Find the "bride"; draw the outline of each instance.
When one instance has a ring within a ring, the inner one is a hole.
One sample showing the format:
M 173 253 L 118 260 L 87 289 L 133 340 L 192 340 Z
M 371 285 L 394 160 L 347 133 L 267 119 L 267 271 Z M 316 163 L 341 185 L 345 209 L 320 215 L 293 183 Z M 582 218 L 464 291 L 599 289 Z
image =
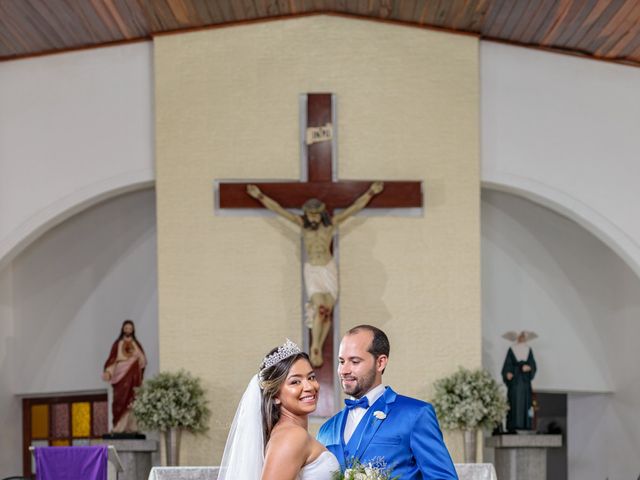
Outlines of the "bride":
M 341 467 L 334 455 L 308 433 L 308 415 L 316 409 L 318 397 L 319 385 L 308 357 L 296 344 L 287 339 L 283 345 L 270 351 L 261 364 L 259 373 L 252 378 L 240 402 L 229 433 L 222 461 L 219 480 L 330 480 L 334 472 L 339 471 Z

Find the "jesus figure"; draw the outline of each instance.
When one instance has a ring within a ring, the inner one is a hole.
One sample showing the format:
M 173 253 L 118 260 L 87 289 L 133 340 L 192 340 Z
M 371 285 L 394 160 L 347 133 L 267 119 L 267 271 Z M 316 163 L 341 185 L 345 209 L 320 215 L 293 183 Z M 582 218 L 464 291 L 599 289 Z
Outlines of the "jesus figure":
M 384 186 L 382 182 L 373 182 L 364 194 L 359 197 L 354 203 L 342 211 L 332 216 L 328 212 L 324 203 L 314 197 L 302 205 L 303 215 L 299 216 L 285 209 L 273 199 L 267 196 L 255 185 L 247 185 L 247 194 L 261 202 L 263 206 L 299 226 L 302 234 L 306 255 L 306 259 L 303 270 L 306 295 L 308 300 L 306 307 L 306 324 L 311 330 L 310 361 L 315 368 L 323 365 L 322 348 L 330 329 L 333 310 L 339 291 L 337 269 L 331 248 L 333 236 L 337 227 L 348 218 L 362 210 L 374 196 L 380 193 Z

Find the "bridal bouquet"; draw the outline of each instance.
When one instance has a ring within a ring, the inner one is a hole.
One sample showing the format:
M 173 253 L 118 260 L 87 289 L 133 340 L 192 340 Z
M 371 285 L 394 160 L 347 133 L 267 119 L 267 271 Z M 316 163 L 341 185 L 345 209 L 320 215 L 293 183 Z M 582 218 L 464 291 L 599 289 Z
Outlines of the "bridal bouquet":
M 396 480 L 400 477 L 392 477 L 392 469 L 388 467 L 383 457 L 377 457 L 366 463 L 362 463 L 357 459 L 353 459 L 344 473 L 340 472 L 336 472 L 333 477 L 333 480 Z

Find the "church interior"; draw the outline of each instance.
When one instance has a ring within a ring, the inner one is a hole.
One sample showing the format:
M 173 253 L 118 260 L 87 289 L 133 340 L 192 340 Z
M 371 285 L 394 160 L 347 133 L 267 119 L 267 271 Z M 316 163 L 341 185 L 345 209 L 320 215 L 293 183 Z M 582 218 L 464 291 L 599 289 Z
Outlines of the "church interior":
M 108 388 L 99 375 L 124 319 L 132 319 L 147 359 L 145 379 L 163 371 L 185 370 L 202 379 L 212 413 L 207 434 L 183 437 L 182 465 L 218 465 L 238 399 L 265 352 L 288 338 L 304 343 L 300 232 L 278 217 L 258 208 L 242 211 L 222 208 L 217 201 L 219 182 L 299 181 L 302 177 L 300 95 L 321 92 L 335 95 L 336 176 L 342 180 L 421 181 L 422 208 L 362 212 L 339 228 L 339 313 L 333 325 L 337 335 L 363 322 L 385 329 L 392 343 L 385 382 L 404 394 L 431 401 L 434 381 L 463 367 L 487 369 L 498 382 L 509 342 L 501 337 L 507 331 L 531 330 L 538 369 L 533 385 L 541 411 L 537 430 L 559 428 L 565 445 L 554 461 L 554 480 L 619 480 L 638 477 L 640 378 L 634 345 L 640 334 L 640 222 L 634 206 L 640 203 L 638 147 L 640 129 L 640 7 L 633 1 L 551 2 L 480 0 L 470 2 L 410 1 L 217 1 L 176 0 L 67 3 L 63 0 L 0 0 L 0 478 L 23 473 L 31 463 L 28 446 L 82 444 L 108 431 Z M 82 415 L 85 423 L 58 433 L 53 416 Z M 447 430 L 444 437 L 455 461 L 462 460 L 462 436 Z

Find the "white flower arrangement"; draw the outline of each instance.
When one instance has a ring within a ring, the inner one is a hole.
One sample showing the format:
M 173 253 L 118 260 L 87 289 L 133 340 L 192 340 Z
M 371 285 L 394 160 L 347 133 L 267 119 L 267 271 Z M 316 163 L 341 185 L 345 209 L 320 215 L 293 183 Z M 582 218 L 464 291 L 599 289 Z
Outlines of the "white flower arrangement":
M 133 412 L 138 423 L 142 426 L 151 430 L 167 431 L 171 428 L 180 427 L 194 433 L 200 433 L 208 430 L 208 420 L 210 413 L 204 391 L 199 379 L 182 370 L 178 372 L 168 372 L 160 373 L 144 382 L 142 386 L 136 390 L 136 398 L 133 404 Z
M 376 457 L 366 463 L 363 463 L 356 459 L 352 459 L 348 468 L 343 473 L 337 472 L 333 475 L 333 480 L 396 480 L 400 477 L 392 477 L 392 469 L 388 467 L 383 457 Z
M 384 412 L 380 411 L 375 411 L 374 413 L 373 411 L 373 416 L 379 420 L 383 420 L 386 418 L 386 414 Z
M 458 371 L 451 375 L 436 381 L 434 385 L 435 391 L 433 402 L 439 420 L 443 428 L 467 430 L 479 428 L 485 428 L 492 429 L 502 421 L 509 407 L 506 397 L 500 386 L 487 371 L 482 369 L 470 370 L 461 367 Z

